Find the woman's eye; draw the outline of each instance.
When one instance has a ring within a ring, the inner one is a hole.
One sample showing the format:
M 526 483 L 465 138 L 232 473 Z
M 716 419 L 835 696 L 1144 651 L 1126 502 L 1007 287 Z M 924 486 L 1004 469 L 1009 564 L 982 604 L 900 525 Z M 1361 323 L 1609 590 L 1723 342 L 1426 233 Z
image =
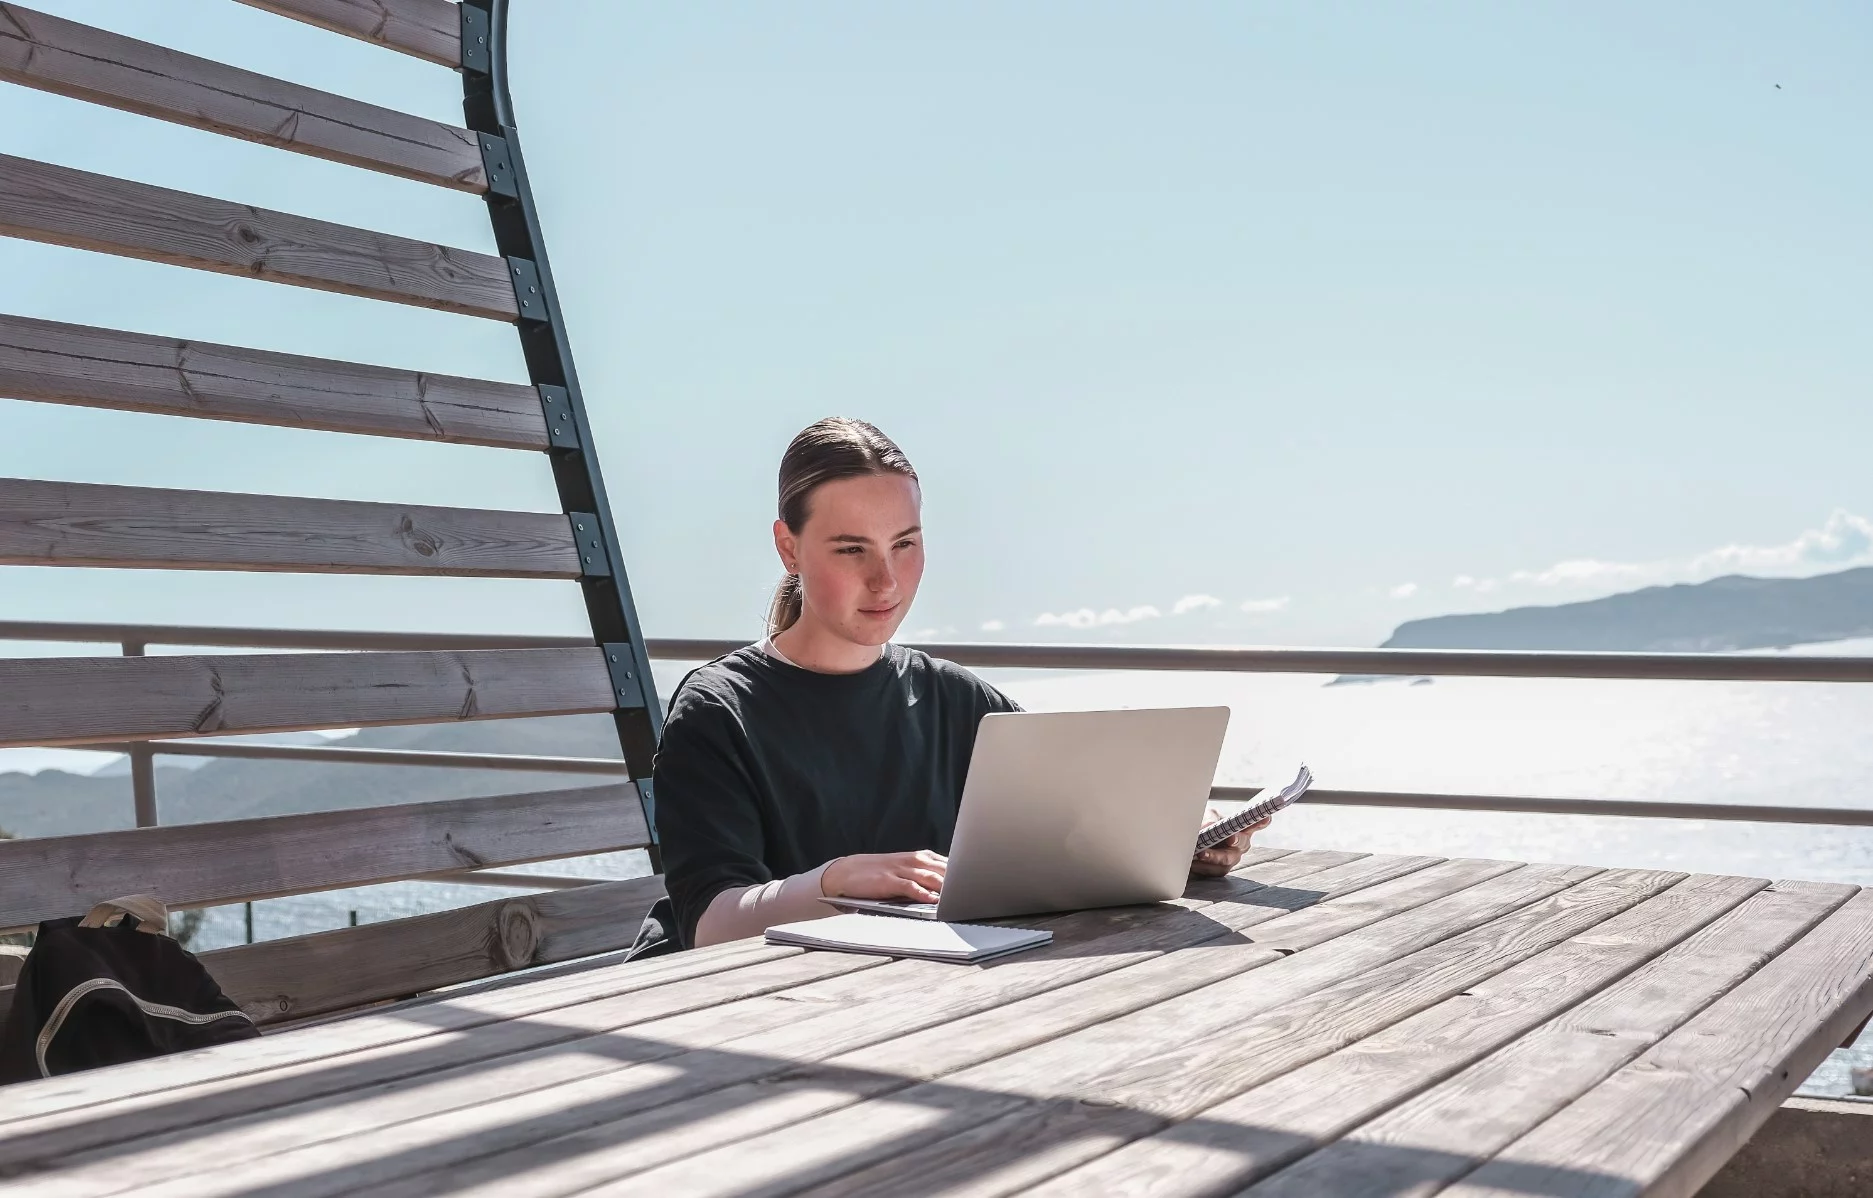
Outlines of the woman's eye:
M 847 546 L 836 550 L 836 553 L 843 555 L 855 555 L 859 554 L 863 551 L 861 546 Z

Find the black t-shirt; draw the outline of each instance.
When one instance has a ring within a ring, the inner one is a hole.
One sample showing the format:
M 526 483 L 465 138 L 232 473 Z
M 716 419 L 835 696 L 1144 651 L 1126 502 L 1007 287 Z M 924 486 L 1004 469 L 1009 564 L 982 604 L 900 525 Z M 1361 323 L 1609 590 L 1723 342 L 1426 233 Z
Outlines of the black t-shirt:
M 1019 710 L 1005 695 L 962 668 L 913 649 L 888 644 L 878 663 L 855 674 L 821 674 L 788 664 L 751 645 L 692 672 L 675 691 L 655 763 L 656 819 L 666 878 L 681 945 L 692 945 L 697 923 L 712 899 L 725 889 L 757 884 L 809 870 L 842 855 L 928 849 L 947 854 L 979 722 L 986 713 Z

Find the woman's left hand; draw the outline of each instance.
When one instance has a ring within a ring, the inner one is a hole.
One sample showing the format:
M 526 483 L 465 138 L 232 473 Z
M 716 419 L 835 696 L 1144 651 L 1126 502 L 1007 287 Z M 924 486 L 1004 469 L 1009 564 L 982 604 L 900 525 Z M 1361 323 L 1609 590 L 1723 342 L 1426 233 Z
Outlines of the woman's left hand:
M 1190 871 L 1193 877 L 1224 877 L 1239 865 L 1243 854 L 1250 846 L 1253 834 L 1269 826 L 1272 821 L 1271 816 L 1236 834 L 1213 848 L 1197 852 L 1193 857 Z M 1212 807 L 1206 812 L 1205 827 L 1224 817 Z

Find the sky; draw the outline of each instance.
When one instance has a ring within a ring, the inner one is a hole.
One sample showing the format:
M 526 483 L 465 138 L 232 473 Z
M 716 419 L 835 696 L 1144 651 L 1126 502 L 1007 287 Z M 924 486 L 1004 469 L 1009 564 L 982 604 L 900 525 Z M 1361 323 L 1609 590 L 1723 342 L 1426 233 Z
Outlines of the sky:
M 795 430 L 828 413 L 870 418 L 902 443 L 924 478 L 930 570 L 904 632 L 918 638 L 1371 645 L 1409 617 L 1570 600 L 1735 571 L 1802 575 L 1873 562 L 1873 321 L 1872 9 L 1853 4 L 1116 3 L 760 4 L 518 0 L 512 17 L 513 83 L 521 133 L 645 628 L 653 636 L 755 637 L 777 569 L 769 534 L 778 456 Z M 0 476 L 521 509 L 557 507 L 538 455 L 0 402 Z M 525 381 L 512 329 L 490 322 L 0 239 L 0 312 L 480 377 Z M 0 618 L 483 631 L 582 632 L 573 583 L 0 568 Z M 0 84 L 0 151 L 488 252 L 493 249 L 478 199 Z M 459 124 L 460 84 L 452 72 L 222 0 L 34 0 L 37 9 Z

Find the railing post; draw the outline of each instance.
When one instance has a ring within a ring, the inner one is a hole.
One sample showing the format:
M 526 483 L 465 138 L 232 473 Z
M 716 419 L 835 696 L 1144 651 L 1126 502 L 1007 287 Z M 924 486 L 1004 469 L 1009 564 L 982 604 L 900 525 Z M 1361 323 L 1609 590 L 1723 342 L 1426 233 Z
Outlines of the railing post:
M 159 823 L 157 807 L 153 751 L 147 742 L 132 742 L 127 749 L 133 793 L 135 823 L 138 828 L 155 826 Z M 141 657 L 146 655 L 146 646 L 143 642 L 127 641 L 122 643 L 123 656 Z

